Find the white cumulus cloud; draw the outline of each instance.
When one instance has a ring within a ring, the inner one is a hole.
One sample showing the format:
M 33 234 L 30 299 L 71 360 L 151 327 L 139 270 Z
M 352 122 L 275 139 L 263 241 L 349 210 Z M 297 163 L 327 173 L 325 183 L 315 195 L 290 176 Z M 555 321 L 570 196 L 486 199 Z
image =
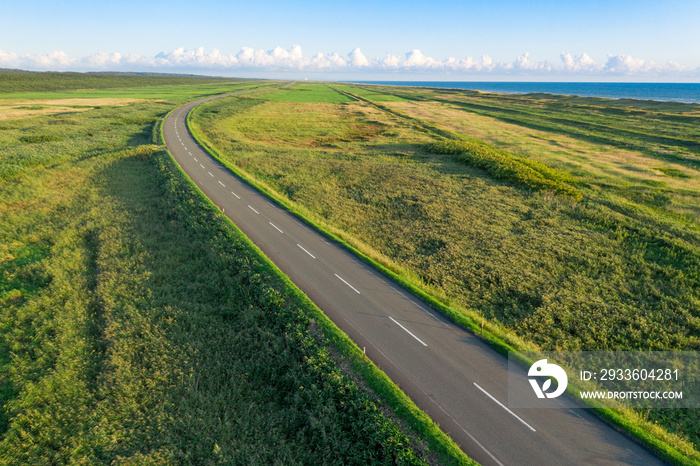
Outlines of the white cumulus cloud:
M 635 58 L 628 55 L 618 55 L 614 56 L 609 56 L 607 61 L 603 69 L 614 74 L 630 74 L 642 72 L 647 72 L 656 65 L 652 62 L 647 62 L 643 59 L 639 58 Z
M 548 63 L 546 61 L 542 62 L 533 62 L 530 58 L 530 54 L 527 52 L 517 58 L 512 64 L 512 69 L 519 71 L 542 71 L 547 72 L 552 70 L 552 66 Z
M 342 57 L 337 53 L 334 52 L 328 55 L 318 52 L 311 60 L 309 66 L 311 69 L 315 68 L 319 70 L 340 69 L 347 67 L 348 61 Z
M 14 68 L 19 67 L 20 60 L 18 55 L 14 53 L 7 53 L 0 49 L 0 67 L 10 68 Z
M 414 49 L 403 56 L 388 54 L 382 60 L 376 59 L 374 61 L 376 68 L 388 70 L 434 71 L 459 72 L 476 71 L 474 72 L 488 71 L 492 70 L 494 66 L 490 57 L 484 55 L 480 61 L 475 60 L 469 55 L 462 59 L 451 57 L 443 60 L 439 60 L 426 55 L 418 49 Z
M 407 68 L 421 69 L 425 70 L 428 69 L 436 69 L 443 68 L 445 64 L 441 62 L 423 54 L 420 50 L 415 49 L 405 55 L 405 59 L 402 65 Z
M 559 75 L 576 76 L 700 76 L 700 69 L 689 70 L 681 64 L 673 62 L 661 64 L 627 55 L 609 55 L 604 64 L 598 63 L 587 54 L 576 55 L 566 52 L 560 54 L 561 65 L 555 66 L 544 60 L 536 60 L 527 51 L 509 62 L 497 62 L 487 55 L 482 55 L 479 60 L 467 55 L 462 58 L 449 57 L 442 59 L 431 57 L 416 48 L 402 55 L 389 53 L 383 58 L 369 58 L 357 47 L 345 55 L 335 52 L 327 53 L 319 52 L 307 57 L 298 44 L 288 48 L 278 47 L 268 50 L 243 47 L 236 53 L 224 53 L 217 49 L 206 50 L 202 47 L 191 49 L 181 47 L 152 56 L 115 52 L 100 52 L 81 58 L 70 57 L 61 50 L 41 55 L 21 55 L 0 50 L 0 67 L 39 70 L 107 70 L 201 72 L 217 70 L 234 74 L 240 71 L 252 73 L 270 71 L 274 72 L 297 71 L 319 72 L 406 73 L 426 73 L 450 75 L 533 76 Z
M 684 72 L 686 68 L 684 65 L 671 61 L 664 64 L 658 64 L 653 61 L 648 61 L 640 58 L 624 55 L 609 55 L 605 64 L 602 68 L 604 72 L 615 75 L 645 75 L 658 76 L 680 74 Z
M 350 66 L 361 67 L 369 66 L 370 63 L 361 51 L 360 48 L 356 48 L 348 54 L 350 61 Z
M 560 57 L 565 71 L 577 73 L 580 72 L 585 72 L 600 71 L 601 67 L 590 57 L 585 53 L 577 57 L 573 56 L 569 53 L 565 53 L 561 52 Z
M 214 49 L 209 53 L 202 47 L 192 50 L 186 50 L 183 46 L 171 52 L 162 52 L 156 55 L 151 63 L 155 66 L 176 67 L 198 67 L 202 68 L 211 67 L 215 68 L 222 67 L 224 68 L 234 66 L 238 63 L 236 56 L 229 54 L 222 54 L 218 49 Z M 149 59 L 145 59 L 143 63 L 149 63 Z M 139 61 L 135 56 L 133 61 Z
M 47 69 L 52 69 L 61 70 L 76 64 L 79 61 L 70 57 L 63 51 L 56 51 L 46 54 L 25 55 L 21 56 L 15 53 L 0 51 L 0 67 L 9 68 Z

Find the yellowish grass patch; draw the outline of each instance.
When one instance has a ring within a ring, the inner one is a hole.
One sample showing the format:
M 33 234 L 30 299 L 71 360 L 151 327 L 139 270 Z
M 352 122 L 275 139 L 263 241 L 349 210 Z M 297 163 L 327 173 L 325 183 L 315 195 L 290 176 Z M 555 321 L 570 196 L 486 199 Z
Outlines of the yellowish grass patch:
M 49 115 L 67 112 L 76 112 L 89 110 L 96 107 L 103 106 L 124 106 L 143 101 L 143 99 L 105 98 L 65 98 L 63 99 L 35 100 L 29 101 L 5 101 L 0 107 L 0 120 L 10 120 L 31 118 L 36 116 Z
M 427 121 L 438 126 L 485 142 L 493 146 L 569 172 L 589 183 L 604 186 L 636 186 L 647 191 L 652 185 L 664 190 L 671 189 L 684 201 L 666 206 L 673 212 L 698 218 L 699 208 L 697 196 L 685 197 L 682 192 L 698 192 L 698 172 L 690 167 L 669 161 L 663 161 L 640 152 L 604 144 L 588 142 L 569 136 L 534 129 L 502 121 L 493 117 L 476 114 L 448 104 L 437 102 L 387 102 L 386 105 L 412 117 Z M 659 168 L 676 170 L 688 177 L 673 177 L 659 170 Z

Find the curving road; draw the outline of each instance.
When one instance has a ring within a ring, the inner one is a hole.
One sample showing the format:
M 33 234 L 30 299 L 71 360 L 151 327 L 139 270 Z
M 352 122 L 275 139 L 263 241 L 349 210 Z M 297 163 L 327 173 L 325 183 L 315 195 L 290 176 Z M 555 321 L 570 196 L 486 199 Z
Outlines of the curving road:
M 167 147 L 180 166 L 208 197 L 303 291 L 361 348 L 366 348 L 367 355 L 455 440 L 468 455 L 483 464 L 499 465 L 626 464 L 663 464 L 657 457 L 640 445 L 584 409 L 532 409 L 510 410 L 504 406 L 507 400 L 507 360 L 475 335 L 457 326 L 380 273 L 270 201 L 219 164 L 202 149 L 191 136 L 186 125 L 186 114 L 197 105 L 216 96 L 180 106 L 164 122 L 163 130 Z

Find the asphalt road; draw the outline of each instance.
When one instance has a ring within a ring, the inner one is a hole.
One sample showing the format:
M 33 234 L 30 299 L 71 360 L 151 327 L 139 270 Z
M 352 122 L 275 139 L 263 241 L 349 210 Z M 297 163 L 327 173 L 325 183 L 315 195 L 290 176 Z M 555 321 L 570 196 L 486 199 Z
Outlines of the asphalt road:
M 199 147 L 187 129 L 185 119 L 191 109 L 208 98 L 179 107 L 165 120 L 163 129 L 167 147 L 181 167 L 208 197 L 304 292 L 361 348 L 366 348 L 367 355 L 455 440 L 468 455 L 483 464 L 508 465 L 641 464 L 663 464 L 656 456 L 585 409 L 509 409 L 505 406 L 508 395 L 507 359 L 475 335 L 457 326 L 404 289 L 266 198 L 223 167 Z

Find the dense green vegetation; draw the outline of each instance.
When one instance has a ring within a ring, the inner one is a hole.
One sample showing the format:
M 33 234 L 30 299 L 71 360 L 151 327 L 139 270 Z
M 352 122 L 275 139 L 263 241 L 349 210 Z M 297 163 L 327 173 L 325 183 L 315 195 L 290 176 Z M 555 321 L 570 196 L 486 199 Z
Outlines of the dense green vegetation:
M 273 94 L 212 101 L 197 109 L 192 124 L 207 144 L 215 148 L 222 160 L 277 195 L 304 216 L 472 319 L 485 320 L 488 331 L 508 336 L 511 345 L 555 350 L 696 350 L 700 345 L 700 192 L 697 143 L 698 105 L 626 102 L 546 96 L 494 96 L 472 92 L 343 85 L 335 87 L 358 101 L 338 103 L 272 100 Z M 642 422 L 658 423 L 696 445 L 700 444 L 700 425 L 690 410 L 640 412 Z M 531 179 L 555 181 L 556 185 L 531 185 Z M 374 98 L 381 94 L 398 95 L 400 99 Z
M 478 168 L 482 168 L 495 178 L 509 181 L 532 189 L 547 190 L 560 194 L 564 194 L 580 200 L 583 194 L 565 183 L 573 181 L 570 175 L 552 169 L 541 163 L 496 150 L 478 141 L 449 140 L 429 144 L 428 149 L 432 153 L 457 155 L 459 160 Z
M 360 388 L 330 355 L 309 303 L 295 293 L 249 241 L 190 185 L 160 147 L 158 120 L 189 96 L 212 92 L 210 83 L 185 87 L 166 87 L 158 97 L 156 87 L 141 89 L 153 99 L 126 102 L 121 91 L 79 91 L 70 95 L 87 100 L 68 109 L 43 95 L 29 110 L 17 108 L 16 100 L 0 98 L 8 113 L 0 122 L 0 403 L 0 464 L 197 464 L 422 463 L 407 436 L 379 411 L 380 400 Z M 249 87 L 252 83 L 218 83 L 220 92 Z
M 29 92 L 48 92 L 78 90 L 102 90 L 107 89 L 157 87 L 162 89 L 163 86 L 188 86 L 192 90 L 204 84 L 217 84 L 229 86 L 236 81 L 232 79 L 189 76 L 164 76 L 134 73 L 102 73 L 46 72 L 19 72 L 15 70 L 0 70 L 0 94 L 5 94 Z

